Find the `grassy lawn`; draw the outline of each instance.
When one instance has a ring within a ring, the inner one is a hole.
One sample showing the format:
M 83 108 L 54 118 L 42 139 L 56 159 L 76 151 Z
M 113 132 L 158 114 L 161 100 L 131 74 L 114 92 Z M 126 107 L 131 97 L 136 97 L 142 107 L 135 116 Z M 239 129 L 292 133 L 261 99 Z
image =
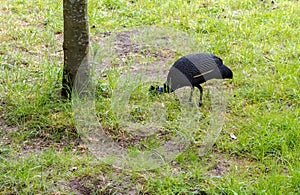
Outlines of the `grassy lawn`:
M 88 149 L 76 130 L 71 102 L 64 101 L 60 97 L 63 57 L 62 45 L 63 41 L 62 1 L 1 0 L 0 8 L 0 137 L 0 194 L 300 194 L 300 188 L 300 14 L 300 2 L 291 0 L 279 1 L 248 0 L 242 1 L 225 0 L 190 1 L 170 0 L 162 1 L 140 0 L 89 0 L 89 14 L 91 42 L 96 43 L 119 32 L 145 26 L 170 27 L 184 32 L 195 39 L 200 46 L 202 52 L 210 52 L 220 56 L 233 72 L 235 78 L 231 81 L 222 81 L 230 90 L 223 129 L 212 149 L 200 157 L 198 151 L 200 146 L 195 142 L 173 160 L 159 168 L 148 171 L 132 171 L 117 169 L 98 160 Z M 112 133 L 121 143 L 126 144 L 140 139 L 120 136 L 127 133 L 119 128 L 111 107 L 112 95 L 124 66 L 121 59 L 112 59 L 113 66 L 107 69 L 104 77 L 99 79 L 96 94 L 96 109 L 103 128 Z M 140 64 L 159 57 L 175 59 L 186 53 L 170 47 L 154 57 L 137 56 Z M 133 117 L 139 117 L 148 114 L 139 108 L 145 104 L 145 88 L 141 87 L 137 89 Z M 209 101 L 205 94 L 204 106 L 198 109 L 205 117 L 210 115 Z M 176 97 L 173 101 L 167 100 L 166 105 L 176 106 Z M 170 125 L 168 129 L 176 128 L 176 117 Z M 152 140 L 144 140 L 144 145 L 152 145 Z M 202 139 L 196 128 L 195 139 Z M 179 115 L 175 108 L 169 115 Z M 210 86 L 203 84 L 205 93 Z M 208 128 L 202 122 L 199 128 Z M 170 67 L 172 62 L 165 66 Z

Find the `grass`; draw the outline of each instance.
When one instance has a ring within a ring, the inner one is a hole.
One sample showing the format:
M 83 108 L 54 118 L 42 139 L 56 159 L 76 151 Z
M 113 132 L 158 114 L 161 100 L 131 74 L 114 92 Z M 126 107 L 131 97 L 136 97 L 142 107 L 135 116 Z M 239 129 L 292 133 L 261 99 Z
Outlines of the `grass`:
M 174 160 L 160 168 L 151 171 L 137 172 L 119 170 L 100 162 L 89 152 L 76 131 L 70 102 L 63 101 L 60 97 L 63 58 L 62 47 L 62 32 L 63 26 L 62 3 L 58 1 L 13 0 L 0 2 L 0 44 L 0 125 L 0 194 L 7 194 L 95 194 L 121 193 L 162 194 L 200 194 L 205 192 L 211 194 L 300 194 L 300 119 L 300 94 L 299 90 L 300 78 L 299 59 L 300 61 L 299 23 L 300 5 L 298 1 L 261 1 L 255 0 L 237 1 L 153 1 L 147 0 L 139 1 L 109 0 L 101 1 L 89 0 L 90 33 L 92 42 L 100 41 L 104 33 L 124 31 L 134 27 L 154 25 L 174 28 L 194 36 L 203 51 L 210 52 L 220 56 L 234 73 L 234 80 L 224 82 L 232 91 L 229 98 L 225 124 L 221 133 L 212 149 L 202 157 L 198 156 L 199 143 L 193 144 Z M 115 67 L 106 71 L 107 77 L 101 78 L 98 84 L 96 108 L 103 126 L 110 131 L 119 139 L 118 123 L 111 108 L 112 93 L 118 83 L 116 79 L 120 72 L 119 59 L 114 59 Z M 146 104 L 139 100 L 147 97 L 140 92 L 145 90 L 142 86 L 136 92 L 140 99 L 131 99 L 135 105 L 133 115 L 137 121 L 148 115 L 141 107 Z M 164 54 L 171 58 L 178 58 L 183 52 L 177 52 L 175 47 Z M 200 109 L 204 117 L 209 117 L 209 102 L 206 94 L 206 105 Z M 149 60 L 142 55 L 137 58 L 141 63 Z M 176 101 L 167 101 L 172 109 L 176 105 Z M 231 132 L 236 136 L 237 140 L 230 138 Z M 201 139 L 201 134 L 196 133 L 196 139 Z M 178 114 L 175 109 L 171 116 Z M 203 85 L 206 91 L 209 86 Z

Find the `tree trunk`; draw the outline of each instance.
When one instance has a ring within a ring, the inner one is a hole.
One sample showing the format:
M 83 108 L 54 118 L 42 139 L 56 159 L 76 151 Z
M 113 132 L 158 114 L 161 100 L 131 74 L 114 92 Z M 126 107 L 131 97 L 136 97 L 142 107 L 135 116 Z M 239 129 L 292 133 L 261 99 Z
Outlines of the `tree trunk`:
M 64 64 L 62 84 L 62 88 L 61 95 L 66 98 L 71 98 L 72 90 L 75 80 L 78 69 L 84 67 L 88 67 L 89 38 L 89 32 L 87 10 L 87 0 L 63 0 L 64 29 L 64 41 L 63 45 L 64 55 Z

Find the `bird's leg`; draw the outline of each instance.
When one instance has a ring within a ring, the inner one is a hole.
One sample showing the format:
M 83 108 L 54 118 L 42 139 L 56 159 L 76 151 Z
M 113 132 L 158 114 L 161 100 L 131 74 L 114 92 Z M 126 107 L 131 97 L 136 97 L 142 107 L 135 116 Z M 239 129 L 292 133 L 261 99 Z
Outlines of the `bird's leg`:
M 190 103 L 192 101 L 192 97 L 194 89 L 194 86 L 192 86 L 191 89 L 189 100 Z
M 196 87 L 199 89 L 200 93 L 200 97 L 198 106 L 200 106 L 198 107 L 202 106 L 202 100 L 203 92 L 203 88 L 199 85 Z

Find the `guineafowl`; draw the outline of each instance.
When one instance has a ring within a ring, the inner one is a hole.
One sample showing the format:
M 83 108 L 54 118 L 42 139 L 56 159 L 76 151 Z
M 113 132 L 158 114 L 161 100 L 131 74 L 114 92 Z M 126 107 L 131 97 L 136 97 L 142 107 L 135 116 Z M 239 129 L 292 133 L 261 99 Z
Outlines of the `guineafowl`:
M 166 83 L 162 86 L 151 86 L 150 90 L 155 90 L 160 93 L 169 93 L 175 91 L 175 90 L 185 86 L 191 86 L 191 92 L 190 101 L 192 96 L 192 94 L 195 86 L 200 90 L 200 94 L 199 107 L 202 103 L 203 88 L 199 85 L 211 79 L 225 79 L 227 78 L 232 79 L 233 75 L 232 71 L 226 66 L 223 63 L 222 59 L 212 54 L 208 53 L 199 53 L 197 54 L 192 54 L 184 56 L 177 60 L 174 64 L 170 69 L 168 74 Z

